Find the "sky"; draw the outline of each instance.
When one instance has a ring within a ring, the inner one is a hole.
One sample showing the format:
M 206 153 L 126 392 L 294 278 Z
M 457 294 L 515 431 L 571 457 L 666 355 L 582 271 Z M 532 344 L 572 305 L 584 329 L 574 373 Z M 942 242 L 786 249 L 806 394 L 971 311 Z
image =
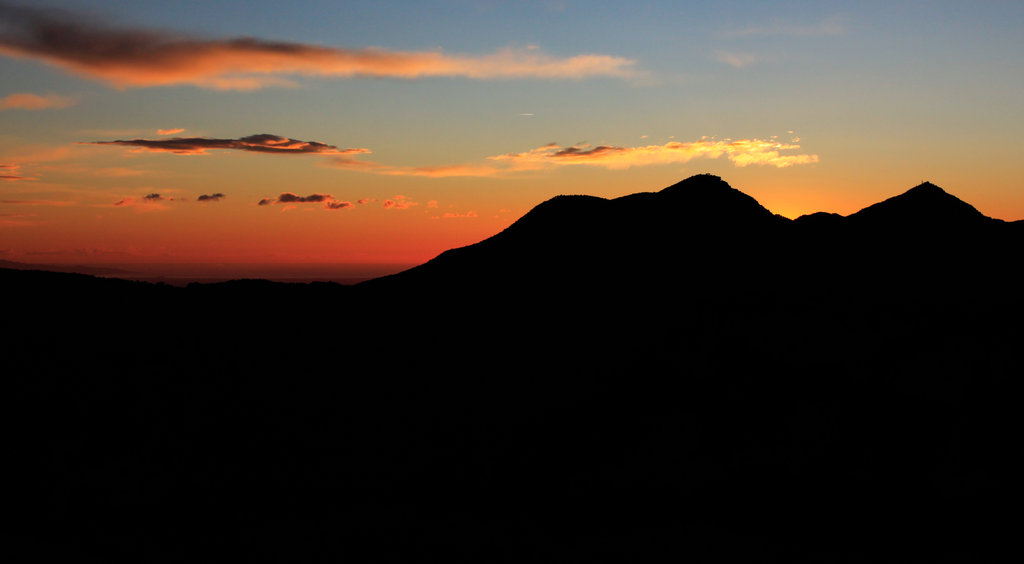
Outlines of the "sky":
M 75 0 L 0 3 L 0 260 L 57 264 L 207 263 L 212 264 L 416 264 L 497 233 L 544 200 L 563 193 L 611 197 L 661 189 L 696 173 L 715 173 L 774 212 L 792 218 L 819 210 L 846 215 L 929 180 L 995 218 L 1024 220 L 1024 2 L 729 2 L 477 1 L 393 2 L 181 0 L 170 2 Z

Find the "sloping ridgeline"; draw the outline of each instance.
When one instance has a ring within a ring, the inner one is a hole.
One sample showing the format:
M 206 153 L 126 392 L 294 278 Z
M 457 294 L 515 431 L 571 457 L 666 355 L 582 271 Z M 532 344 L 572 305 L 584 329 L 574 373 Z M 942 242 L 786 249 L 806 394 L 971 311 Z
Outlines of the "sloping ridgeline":
M 0 270 L 10 306 L 3 318 L 5 379 L 9 386 L 23 535 L 41 558 L 91 555 L 147 561 L 224 560 L 449 562 L 742 561 L 998 561 L 1013 537 L 1002 512 L 1017 508 L 1013 457 L 1018 435 L 1024 304 L 1019 289 L 1024 224 L 991 219 L 936 186 L 925 184 L 847 217 L 821 213 L 790 220 L 773 214 L 717 177 L 701 174 L 659 191 L 611 199 L 564 195 L 542 203 L 506 230 L 478 244 L 451 250 L 410 271 L 349 287 L 330 284 L 290 285 L 251 280 L 179 288 L 70 274 Z

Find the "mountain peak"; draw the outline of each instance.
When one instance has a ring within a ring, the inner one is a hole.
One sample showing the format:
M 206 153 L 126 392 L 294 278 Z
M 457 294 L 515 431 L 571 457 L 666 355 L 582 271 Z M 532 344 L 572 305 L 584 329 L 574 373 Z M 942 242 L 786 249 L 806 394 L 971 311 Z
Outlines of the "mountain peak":
M 909 226 L 929 224 L 952 226 L 958 224 L 983 222 L 992 220 L 971 205 L 948 193 L 938 186 L 929 182 L 924 182 L 901 194 L 865 208 L 849 216 L 853 221 L 871 223 L 879 226 L 892 225 L 904 225 Z
M 925 181 L 907 191 L 906 194 L 914 193 L 917 194 L 947 194 L 943 189 L 929 181 Z
M 691 176 L 683 180 L 661 190 L 660 193 L 665 194 L 672 194 L 678 192 L 704 190 L 719 190 L 724 191 L 731 190 L 735 190 L 719 176 L 707 173 L 704 173 Z
M 689 177 L 658 192 L 656 197 L 682 205 L 691 212 L 720 221 L 741 221 L 753 219 L 774 220 L 774 214 L 765 208 L 754 198 L 732 187 L 719 176 L 705 173 Z

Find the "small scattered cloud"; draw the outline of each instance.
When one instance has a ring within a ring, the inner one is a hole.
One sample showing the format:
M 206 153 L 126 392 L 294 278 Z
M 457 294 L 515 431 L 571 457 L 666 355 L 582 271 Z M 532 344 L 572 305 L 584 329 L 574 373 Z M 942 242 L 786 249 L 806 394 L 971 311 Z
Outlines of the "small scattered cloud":
M 169 129 L 158 129 L 157 132 L 158 135 L 172 135 L 184 132 L 185 130 L 182 128 L 173 128 Z
M 383 206 L 386 209 L 398 209 L 396 210 L 408 209 L 411 207 L 419 205 L 418 203 L 409 200 L 403 195 L 397 195 L 392 198 L 384 201 Z
M 158 193 L 150 193 L 138 198 L 131 196 L 123 198 L 112 205 L 115 207 L 136 207 L 142 211 L 147 211 L 167 209 L 163 204 L 165 202 L 171 202 L 178 201 L 179 198 L 165 196 Z
M 479 215 L 474 211 L 471 210 L 464 213 L 446 212 L 440 217 L 443 219 L 456 219 L 475 218 Z
M 327 209 L 342 209 L 354 207 L 355 205 L 348 201 L 329 201 L 324 203 L 324 207 Z
M 223 193 L 208 194 L 210 195 L 205 194 L 201 195 L 197 198 L 197 201 L 202 202 L 217 202 L 226 197 Z
M 57 109 L 70 107 L 75 104 L 75 100 L 69 97 L 56 95 L 39 95 L 31 93 L 14 93 L 0 99 L 0 110 L 8 110 L 12 109 L 31 110 Z
M 192 138 L 142 139 L 84 142 L 78 143 L 89 145 L 114 145 L 134 147 L 144 151 L 167 152 L 186 155 L 205 154 L 209 150 L 236 150 L 272 154 L 302 154 L 345 155 L 369 153 L 368 149 L 357 148 L 347 149 L 339 149 L 335 146 L 313 141 L 305 141 L 269 134 L 258 134 L 234 139 L 223 139 L 196 137 Z
M 395 51 L 378 48 L 344 48 L 246 37 L 219 39 L 206 39 L 166 31 L 114 26 L 74 12 L 0 3 L 0 18 L 9 22 L 0 38 L 0 54 L 16 58 L 37 60 L 75 74 L 102 81 L 119 88 L 165 86 L 185 84 L 224 90 L 252 90 L 275 85 L 292 85 L 294 76 L 419 78 L 424 77 L 459 77 L 475 79 L 579 79 L 591 77 L 629 78 L 635 76 L 635 60 L 600 54 L 583 54 L 567 57 L 549 56 L 533 46 L 503 49 L 487 55 L 448 54 L 440 51 Z
M 720 62 L 727 64 L 736 68 L 742 68 L 761 61 L 761 57 L 752 53 L 738 52 L 716 51 L 715 58 Z

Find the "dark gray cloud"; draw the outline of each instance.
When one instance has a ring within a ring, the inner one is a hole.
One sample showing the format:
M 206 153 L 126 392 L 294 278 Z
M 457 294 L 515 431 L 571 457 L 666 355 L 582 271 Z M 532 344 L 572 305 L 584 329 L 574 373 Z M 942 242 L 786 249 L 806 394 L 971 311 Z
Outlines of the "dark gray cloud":
M 181 154 L 204 154 L 209 150 L 236 150 L 274 154 L 306 154 L 343 155 L 369 153 L 368 149 L 357 148 L 339 149 L 335 146 L 315 141 L 305 141 L 264 133 L 233 139 L 227 139 L 196 137 L 186 138 L 178 137 L 166 139 L 140 139 L 84 142 L 81 144 L 130 146 L 152 151 L 160 151 Z
M 308 196 L 302 197 L 292 193 L 281 193 L 277 199 L 277 203 L 300 203 L 323 202 L 327 200 L 332 200 L 333 196 L 329 194 L 321 194 L 315 193 Z
M 257 205 L 264 206 L 274 204 L 322 203 L 324 208 L 332 210 L 349 208 L 355 206 L 350 202 L 335 199 L 333 195 L 329 194 L 314 193 L 308 196 L 300 196 L 293 193 L 287 192 L 281 194 L 276 198 L 264 198 L 259 201 Z

